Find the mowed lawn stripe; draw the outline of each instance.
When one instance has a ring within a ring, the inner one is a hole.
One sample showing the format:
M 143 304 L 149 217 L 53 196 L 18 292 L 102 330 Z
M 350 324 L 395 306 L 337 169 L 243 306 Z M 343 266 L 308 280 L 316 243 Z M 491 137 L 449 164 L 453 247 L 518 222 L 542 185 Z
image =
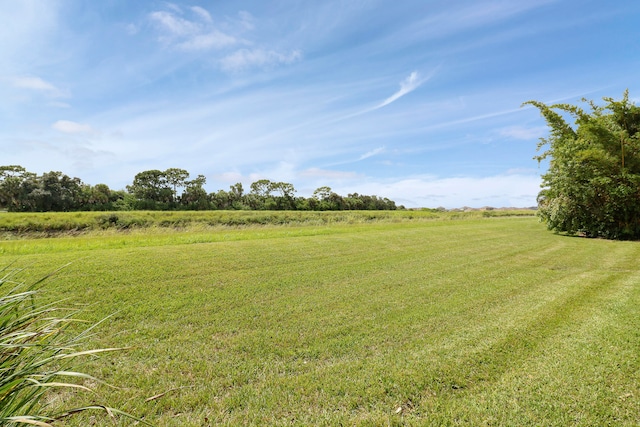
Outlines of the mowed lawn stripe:
M 503 339 L 493 342 L 477 354 L 470 354 L 461 363 L 476 367 L 465 370 L 471 374 L 471 389 L 458 394 L 454 404 L 440 400 L 427 399 L 424 403 L 442 424 L 451 424 L 450 420 L 498 425 L 512 424 L 535 425 L 638 425 L 640 405 L 634 397 L 639 394 L 640 338 L 638 331 L 638 311 L 640 273 L 627 271 L 610 274 L 604 272 L 592 278 L 585 274 L 555 283 L 556 287 L 566 289 L 536 312 L 528 312 L 529 318 L 508 330 Z M 616 250 L 611 256 L 621 255 Z
M 127 388 L 107 393 L 126 411 L 146 415 L 162 426 L 222 424 L 277 425 L 379 425 L 384 424 L 433 425 L 557 425 L 636 424 L 638 387 L 638 268 L 634 261 L 640 253 L 636 243 L 570 238 L 549 233 L 533 218 L 494 219 L 324 227 L 286 235 L 286 230 L 270 231 L 271 236 L 185 245 L 185 235 L 173 246 L 165 239 L 161 245 L 100 249 L 96 242 L 92 249 L 22 256 L 18 262 L 44 272 L 73 259 L 79 260 L 59 273 L 51 287 L 52 297 L 68 296 L 71 302 L 93 302 L 86 316 L 94 320 L 116 312 L 94 340 L 96 346 L 134 346 L 134 350 L 90 362 L 110 382 Z M 144 398 L 169 390 L 176 390 L 146 404 Z

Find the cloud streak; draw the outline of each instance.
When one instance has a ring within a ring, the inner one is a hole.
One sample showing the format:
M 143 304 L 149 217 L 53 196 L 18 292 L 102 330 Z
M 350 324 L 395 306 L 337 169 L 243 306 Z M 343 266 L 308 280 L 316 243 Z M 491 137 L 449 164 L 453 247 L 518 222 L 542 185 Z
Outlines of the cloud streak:
M 12 86 L 16 88 L 37 91 L 41 92 L 53 97 L 68 97 L 69 95 L 67 92 L 59 88 L 53 84 L 39 77 L 33 76 L 16 76 L 11 79 Z
M 241 49 L 223 58 L 220 62 L 222 69 L 229 72 L 243 71 L 249 68 L 259 67 L 263 68 L 280 64 L 290 64 L 302 59 L 302 52 L 295 50 L 287 54 L 282 53 L 271 50 L 253 49 Z
M 499 134 L 502 136 L 520 140 L 531 140 L 539 138 L 543 136 L 547 132 L 547 128 L 542 126 L 530 127 L 516 126 L 513 126 L 499 130 Z
M 380 103 L 376 105 L 348 114 L 340 116 L 332 120 L 332 122 L 336 122 L 357 117 L 380 109 L 396 101 L 406 95 L 414 91 L 427 81 L 432 78 L 437 69 L 426 76 L 422 77 L 419 72 L 413 71 L 402 81 L 400 83 L 400 89 Z
M 53 129 L 66 134 L 91 134 L 96 132 L 91 126 L 87 124 L 83 124 L 72 121 L 64 120 L 58 120 L 52 125 L 52 129 Z
M 193 6 L 192 5 L 191 10 L 201 17 L 205 22 L 211 23 L 214 21 L 213 20 L 209 12 L 205 9 L 201 7 L 197 6 Z
M 194 16 L 192 20 L 177 15 L 182 11 L 180 9 L 169 11 L 156 11 L 149 14 L 149 18 L 162 33 L 158 40 L 181 50 L 196 50 L 221 49 L 230 46 L 236 45 L 241 42 L 235 37 L 221 31 L 214 27 L 212 18 L 208 11 L 198 6 L 190 8 Z
M 234 73 L 256 68 L 269 68 L 274 66 L 291 64 L 301 60 L 303 56 L 301 50 L 295 49 L 284 51 L 267 46 L 250 33 L 256 29 L 253 16 L 245 11 L 239 11 L 236 18 L 226 17 L 221 23 L 216 24 L 211 14 L 201 6 L 193 6 L 184 11 L 177 5 L 167 5 L 167 9 L 150 13 L 148 17 L 160 33 L 158 40 L 168 46 L 184 52 L 205 52 L 216 51 L 221 52 L 219 58 L 212 58 L 223 72 Z
M 421 78 L 417 71 L 413 71 L 407 78 L 400 83 L 400 89 L 381 103 L 372 109 L 373 110 L 378 109 L 390 104 L 395 101 L 417 89 L 417 88 L 428 79 Z
M 361 161 L 366 159 L 377 155 L 383 152 L 384 152 L 384 147 L 379 147 L 366 153 L 362 155 L 358 158 L 358 161 Z

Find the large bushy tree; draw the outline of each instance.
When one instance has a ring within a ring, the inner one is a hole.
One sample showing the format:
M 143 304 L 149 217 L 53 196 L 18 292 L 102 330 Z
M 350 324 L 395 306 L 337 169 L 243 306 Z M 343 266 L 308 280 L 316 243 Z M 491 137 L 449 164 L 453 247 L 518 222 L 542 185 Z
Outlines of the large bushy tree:
M 174 200 L 174 190 L 171 183 L 167 179 L 166 172 L 155 169 L 141 172 L 135 175 L 132 186 L 127 186 L 127 190 L 138 199 L 137 208 L 142 209 L 166 209 Z
M 72 178 L 58 171 L 45 172 L 40 176 L 27 171 L 21 166 L 13 165 L 9 166 L 0 166 L 0 208 L 10 211 L 30 211 L 34 212 L 57 211 L 70 211 L 84 209 L 83 202 L 83 184 L 79 178 Z
M 35 174 L 28 172 L 24 167 L 17 165 L 0 166 L 0 208 L 6 209 L 10 211 L 18 211 L 22 210 L 26 202 L 26 196 L 30 191 L 26 183 L 34 178 Z
M 537 107 L 545 119 L 550 129 L 549 137 L 541 139 L 537 150 L 544 150 L 537 158 L 540 162 L 548 158 L 549 168 L 543 176 L 542 190 L 538 195 L 539 214 L 551 230 L 572 234 L 581 233 L 589 237 L 602 237 L 614 239 L 640 239 L 640 108 L 630 101 L 627 90 L 620 101 L 604 97 L 605 105 L 597 105 L 594 101 L 582 100 L 589 106 L 587 110 L 574 105 L 564 104 L 547 105 L 536 100 L 525 103 Z

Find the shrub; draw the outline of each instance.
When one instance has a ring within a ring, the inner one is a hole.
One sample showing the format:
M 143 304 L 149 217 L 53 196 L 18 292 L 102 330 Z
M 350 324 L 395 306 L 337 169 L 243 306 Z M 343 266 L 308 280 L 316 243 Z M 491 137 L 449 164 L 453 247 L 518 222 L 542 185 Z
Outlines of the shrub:
M 611 98 L 604 98 L 606 104 L 600 107 L 592 101 L 587 101 L 591 111 L 586 111 L 577 106 L 566 104 L 547 105 L 534 101 L 527 102 L 540 110 L 550 129 L 549 137 L 541 139 L 538 149 L 546 150 L 536 159 L 549 161 L 549 170 L 542 176 L 543 188 L 538 197 L 539 208 L 538 213 L 549 229 L 570 234 L 580 233 L 589 237 L 601 237 L 613 239 L 640 239 L 640 107 L 631 102 L 626 90 L 622 100 L 616 102 Z M 576 122 L 572 125 L 566 121 L 569 116 Z

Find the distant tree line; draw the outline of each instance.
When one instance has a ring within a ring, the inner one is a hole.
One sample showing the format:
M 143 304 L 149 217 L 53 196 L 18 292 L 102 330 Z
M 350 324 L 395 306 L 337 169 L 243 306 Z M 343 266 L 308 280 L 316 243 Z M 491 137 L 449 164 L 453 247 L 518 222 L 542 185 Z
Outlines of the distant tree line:
M 208 194 L 205 189 L 206 179 L 202 174 L 191 180 L 189 172 L 183 169 L 151 170 L 140 172 L 134 178 L 133 183 L 124 190 L 112 190 L 105 184 L 90 185 L 57 171 L 53 171 L 38 175 L 28 171 L 20 165 L 0 166 L 0 209 L 12 212 L 85 211 L 160 210 L 398 210 L 394 201 L 384 198 L 353 193 L 344 197 L 333 192 L 330 187 L 320 187 L 308 198 L 297 196 L 293 184 L 262 179 L 251 184 L 249 192 L 245 192 L 242 183 L 231 185 L 228 191 L 222 190 Z

